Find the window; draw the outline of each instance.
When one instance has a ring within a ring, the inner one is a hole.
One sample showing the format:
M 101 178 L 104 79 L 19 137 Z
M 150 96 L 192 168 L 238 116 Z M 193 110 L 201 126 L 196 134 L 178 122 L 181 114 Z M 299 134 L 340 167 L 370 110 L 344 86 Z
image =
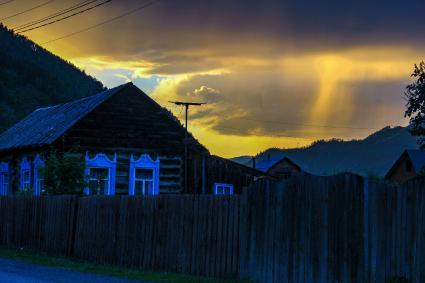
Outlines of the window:
M 129 195 L 159 195 L 159 167 L 160 163 L 159 158 L 152 160 L 148 154 L 141 155 L 139 159 L 135 160 L 132 153 L 130 161 L 130 180 Z
M 214 186 L 214 194 L 217 195 L 233 195 L 234 193 L 234 189 L 232 184 L 215 183 Z
M 104 195 L 108 194 L 109 182 L 109 169 L 107 168 L 89 168 L 88 189 L 88 195 Z
M 410 160 L 406 160 L 406 165 L 405 163 L 406 167 L 405 165 L 406 168 L 406 172 L 411 172 L 412 170 L 412 162 Z
M 114 159 L 110 160 L 105 154 L 97 154 L 94 158 L 90 158 L 87 151 L 86 156 L 86 173 L 88 186 L 86 187 L 84 191 L 86 195 L 114 195 L 115 193 L 116 161 L 117 157 L 114 153 Z
M 44 162 L 40 155 L 37 155 L 34 160 L 34 195 L 41 195 L 44 191 Z
M 0 195 L 7 195 L 9 190 L 9 173 L 7 172 L 0 172 Z
M 35 195 L 42 195 L 40 194 L 44 193 L 44 174 L 42 166 L 37 168 L 35 168 L 36 172 L 35 179 L 35 192 L 34 190 Z
M 134 178 L 135 186 L 135 195 L 145 195 L 152 194 L 154 181 L 153 179 L 154 175 L 153 169 L 142 169 L 138 168 L 136 169 L 135 170 L 135 180 Z
M 0 195 L 7 195 L 9 191 L 9 168 L 8 163 L 4 162 L 1 162 L 0 165 Z
M 30 170 L 28 169 L 26 169 L 22 171 L 22 189 L 27 190 L 29 190 L 31 185 L 30 180 Z
M 23 191 L 30 191 L 31 189 L 31 166 L 29 162 L 26 157 L 24 157 L 21 162 L 20 167 L 20 171 L 21 175 L 20 180 L 21 180 L 20 189 Z

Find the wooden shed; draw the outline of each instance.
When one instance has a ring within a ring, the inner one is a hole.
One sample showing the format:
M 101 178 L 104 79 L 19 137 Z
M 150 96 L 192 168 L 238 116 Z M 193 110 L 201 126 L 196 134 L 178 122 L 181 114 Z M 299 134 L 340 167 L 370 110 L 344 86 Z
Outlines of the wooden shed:
M 397 184 L 401 184 L 407 181 L 416 177 L 421 174 L 425 173 L 424 171 L 425 167 L 425 150 L 404 150 L 403 152 L 386 174 L 385 178 Z
M 296 174 L 306 173 L 301 167 L 292 160 L 286 156 L 276 159 L 272 160 L 269 155 L 268 158 L 259 162 L 255 164 L 255 168 L 263 172 L 269 176 L 280 179 L 287 179 L 291 177 Z

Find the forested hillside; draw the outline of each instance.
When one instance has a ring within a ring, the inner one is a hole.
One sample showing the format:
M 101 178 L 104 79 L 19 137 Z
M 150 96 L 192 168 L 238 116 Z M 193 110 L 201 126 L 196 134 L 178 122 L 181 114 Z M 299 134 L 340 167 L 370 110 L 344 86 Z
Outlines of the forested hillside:
M 325 175 L 329 175 L 341 172 L 351 172 L 363 175 L 376 175 L 383 176 L 399 156 L 404 149 L 414 149 L 418 148 L 417 139 L 410 134 L 406 127 L 387 127 L 361 140 L 344 141 L 340 140 L 318 141 L 308 147 L 295 149 L 284 149 L 272 148 L 261 153 L 256 156 L 256 163 L 263 165 L 268 164 L 270 165 L 285 156 L 288 157 L 300 165 L 304 170 L 314 174 Z M 252 157 L 247 156 L 243 156 L 232 159 L 246 165 L 252 166 Z
M 100 82 L 84 73 L 73 65 L 57 56 L 47 51 L 33 42 L 8 30 L 0 24 L 0 133 L 31 112 L 38 107 L 60 103 L 95 94 L 104 88 Z

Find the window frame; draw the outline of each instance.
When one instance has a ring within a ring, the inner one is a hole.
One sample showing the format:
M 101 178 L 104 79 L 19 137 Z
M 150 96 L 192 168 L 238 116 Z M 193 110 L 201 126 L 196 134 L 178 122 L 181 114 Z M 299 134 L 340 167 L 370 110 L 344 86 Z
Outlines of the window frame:
M 107 155 L 103 153 L 98 153 L 91 159 L 87 151 L 86 153 L 85 161 L 86 165 L 85 173 L 86 177 L 86 181 L 89 181 L 90 175 L 90 169 L 96 169 L 94 168 L 103 169 L 108 169 L 108 184 L 106 192 L 104 192 L 104 195 L 115 195 L 115 187 L 116 171 L 117 155 L 115 152 L 113 160 L 109 159 Z M 88 183 L 84 190 L 84 195 L 90 195 L 90 189 Z
M 214 183 L 214 195 L 222 195 L 220 196 L 229 195 L 234 195 L 234 186 L 233 184 L 223 183 Z M 229 194 L 227 194 L 225 193 L 225 189 L 229 189 Z M 219 192 L 219 187 L 223 188 L 222 189 L 222 192 Z
M 108 186 L 106 190 L 107 193 L 109 193 L 110 183 L 110 168 L 100 167 L 89 167 L 88 170 L 88 174 L 87 178 L 88 184 L 88 194 L 91 195 L 96 195 L 94 194 L 90 194 L 90 181 L 98 181 L 100 180 L 105 181 L 106 179 Z M 107 172 L 107 177 L 102 179 L 92 178 L 90 173 L 91 173 L 90 169 L 106 169 L 108 173 Z M 108 195 L 104 193 L 106 192 L 104 190 L 103 193 L 101 195 Z
M 44 168 L 45 164 L 45 163 L 40 154 L 37 154 L 34 160 L 33 177 L 34 190 L 33 194 L 37 196 L 41 195 L 42 192 L 44 188 L 44 180 L 45 180 L 44 176 L 38 176 L 40 175 L 38 170 Z M 42 185 L 40 188 L 40 182 L 42 180 Z
M 20 164 L 20 190 L 23 191 L 27 188 L 30 190 L 31 190 L 31 165 L 27 157 L 23 157 Z M 27 181 L 25 177 L 24 179 L 25 174 L 25 172 L 28 172 L 28 179 Z M 26 188 L 26 183 L 29 186 L 27 187 Z
M 10 171 L 9 164 L 10 163 L 2 161 L 4 162 L 0 162 L 0 195 L 4 195 L 4 196 L 8 194 L 10 189 Z M 7 178 L 4 178 L 5 175 L 7 175 Z
M 154 180 L 155 174 L 154 169 L 150 168 L 134 168 L 134 193 L 136 196 L 136 183 L 138 182 L 142 182 L 143 189 L 142 194 L 143 195 L 149 195 L 149 192 L 147 192 L 146 183 L 151 182 L 152 184 L 152 188 L 154 188 Z M 150 179 L 138 178 L 137 177 L 137 173 L 136 175 L 137 170 L 148 170 L 152 172 L 152 176 Z
M 144 195 L 159 195 L 159 183 L 160 165 L 160 161 L 158 156 L 155 161 L 147 154 L 142 154 L 136 161 L 133 156 L 135 155 L 131 154 L 130 161 L 130 170 L 129 191 L 129 195 L 135 196 L 136 169 L 148 169 L 152 170 L 153 174 L 153 178 L 152 179 L 153 183 L 152 188 L 152 193 L 148 192 L 144 192 Z

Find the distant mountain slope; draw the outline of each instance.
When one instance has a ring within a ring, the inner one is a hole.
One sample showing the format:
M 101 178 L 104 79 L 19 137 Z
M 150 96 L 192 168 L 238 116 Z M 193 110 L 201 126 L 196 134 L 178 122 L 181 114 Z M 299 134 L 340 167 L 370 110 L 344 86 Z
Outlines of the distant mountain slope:
M 351 172 L 363 175 L 370 175 L 368 174 L 383 176 L 399 156 L 405 148 L 409 148 L 414 149 L 419 148 L 415 137 L 411 136 L 407 129 L 403 127 L 387 127 L 361 140 L 343 141 L 339 140 L 317 141 L 310 146 L 305 148 L 293 149 L 281 149 L 273 148 L 259 154 L 256 159 L 258 163 L 265 162 L 271 165 L 284 156 L 288 157 L 300 165 L 306 171 L 315 174 L 324 175 L 328 175 L 341 172 Z M 235 161 L 252 167 L 252 157 L 246 156 L 232 158 Z
M 42 48 L 24 37 L 16 35 L 12 32 L 8 30 L 0 24 L 0 133 L 31 112 L 37 107 L 60 103 L 94 94 L 101 91 L 104 87 L 100 82 L 89 76 L 68 62 Z

